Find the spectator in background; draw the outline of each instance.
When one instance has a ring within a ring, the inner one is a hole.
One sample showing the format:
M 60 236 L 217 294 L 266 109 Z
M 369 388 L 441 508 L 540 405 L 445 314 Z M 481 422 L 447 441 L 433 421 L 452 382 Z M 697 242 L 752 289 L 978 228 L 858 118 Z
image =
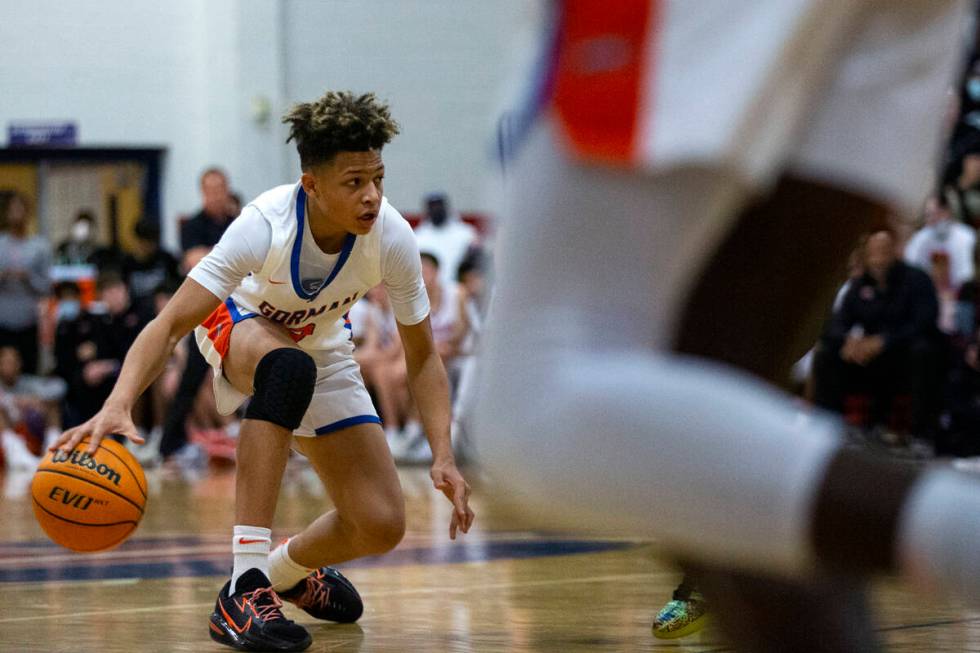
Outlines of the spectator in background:
M 974 153 L 969 153 L 963 159 L 962 163 L 963 171 L 957 187 L 959 198 L 958 216 L 961 221 L 970 226 L 975 230 L 980 228 L 980 154 Z
M 89 210 L 81 210 L 77 215 L 71 226 L 68 239 L 58 245 L 56 250 L 55 263 L 62 265 L 94 265 L 99 271 L 111 268 L 118 269 L 122 266 L 122 254 L 118 247 L 113 246 L 105 247 L 98 243 L 96 216 Z
M 95 240 L 95 218 L 91 211 L 81 210 L 76 216 L 70 228 L 68 239 L 59 244 L 56 250 L 56 263 L 67 265 L 90 264 L 90 258 L 95 254 L 97 247 Z
M 458 288 L 458 300 L 457 339 L 460 344 L 454 372 L 457 376 L 453 406 L 452 442 L 458 458 L 463 458 L 469 454 L 469 444 L 463 426 L 466 422 L 466 416 L 471 414 L 473 397 L 472 387 L 475 380 L 476 354 L 478 343 L 483 326 L 488 296 L 486 284 L 486 272 L 487 266 L 483 252 L 475 249 L 469 252 L 460 264 L 457 272 Z
M 458 287 L 456 281 L 444 282 L 440 262 L 435 254 L 424 250 L 421 253 L 421 271 L 430 305 L 430 318 L 434 343 L 448 371 L 459 350 L 460 336 L 457 326 L 459 311 Z
M 486 305 L 486 291 L 484 254 L 479 250 L 471 250 L 461 262 L 457 270 L 457 296 L 458 306 L 457 333 L 456 338 L 459 343 L 460 354 L 466 356 L 473 355 L 482 326 Z
M 949 416 L 949 427 L 942 435 L 942 441 L 937 443 L 937 453 L 941 455 L 980 455 L 980 325 L 977 320 L 980 315 L 980 281 L 975 277 L 960 287 L 956 307 L 956 328 L 952 340 L 955 354 L 947 384 L 946 406 Z M 975 270 L 980 262 L 980 243 L 974 249 Z
M 440 261 L 433 253 L 422 250 L 421 255 L 421 272 L 430 304 L 429 316 L 435 347 L 443 361 L 452 388 L 459 377 L 453 363 L 459 351 L 461 336 L 458 324 L 460 306 L 455 282 L 444 283 L 440 270 Z M 397 361 L 386 370 L 384 382 L 389 384 L 391 396 L 402 398 L 400 402 L 405 406 L 404 427 L 393 443 L 388 441 L 397 462 L 419 463 L 431 460 L 431 455 L 416 405 L 408 393 L 407 371 L 403 357 L 399 356 Z
M 65 321 L 75 320 L 81 314 L 81 292 L 78 284 L 72 281 L 63 281 L 54 284 L 54 295 L 57 302 L 55 324 Z
M 928 272 L 936 292 L 938 303 L 938 312 L 937 325 L 942 332 L 951 335 L 955 335 L 957 325 L 956 318 L 958 299 L 958 287 L 953 283 L 951 271 L 951 261 L 949 255 L 943 251 L 935 251 L 931 257 L 931 264 Z
M 37 235 L 29 235 L 30 211 L 27 199 L 19 193 L 14 193 L 3 208 L 3 231 L 0 235 L 0 346 L 10 345 L 17 349 L 21 356 L 25 372 L 35 375 L 38 371 L 38 341 L 39 301 L 50 292 L 49 270 L 51 265 L 51 250 L 47 240 Z
M 138 460 L 145 466 L 154 466 L 162 461 L 159 451 L 168 409 L 176 394 L 186 363 L 186 350 L 177 346 L 170 357 L 162 374 L 151 384 L 146 393 L 149 398 L 149 403 L 145 405 L 141 421 L 136 424 L 141 433 L 146 433 L 145 443 L 141 445 L 128 444 Z M 180 283 L 179 278 L 162 283 L 156 287 L 150 297 L 139 310 L 144 321 L 149 321 L 160 313 L 175 293 Z
M 132 302 L 139 309 L 151 316 L 155 314 L 153 303 L 155 290 L 164 285 L 171 286 L 180 281 L 179 263 L 175 257 L 160 247 L 160 226 L 154 222 L 144 218 L 135 224 L 133 231 L 135 237 L 134 252 L 125 256 L 122 267 L 123 276 L 128 285 Z
M 213 166 L 202 173 L 200 180 L 202 208 L 181 227 L 181 245 L 183 252 L 182 267 L 185 272 L 190 269 L 214 247 L 237 214 L 233 214 L 235 198 L 230 195 L 227 175 L 221 170 Z M 161 439 L 159 443 L 159 453 L 164 458 L 169 458 L 188 446 L 186 422 L 194 407 L 197 396 L 210 368 L 194 341 L 192 334 L 185 338 L 187 351 L 185 366 L 177 390 L 167 414 Z M 200 460 L 196 452 L 188 449 L 186 458 L 191 466 L 196 466 Z
M 950 113 L 948 119 L 950 132 L 944 164 L 943 179 L 944 185 L 954 185 L 963 192 L 980 182 L 980 118 L 980 22 L 974 26 L 973 43 L 963 67 L 963 73 L 959 85 L 958 93 L 954 95 Z M 974 217 L 980 214 L 974 213 L 963 217 Z
M 949 283 L 954 290 L 974 276 L 973 250 L 976 243 L 976 234 L 972 228 L 954 220 L 946 195 L 940 192 L 927 198 L 924 211 L 925 225 L 911 237 L 905 249 L 905 261 L 928 273 L 933 268 L 938 255 L 947 256 L 949 267 Z
M 228 198 L 227 209 L 228 215 L 232 216 L 233 219 L 241 213 L 243 206 L 242 198 L 239 192 L 235 191 L 229 191 Z
M 354 304 L 348 314 L 352 327 L 352 339 L 355 346 L 354 357 L 360 368 L 366 387 L 374 398 L 383 421 L 385 436 L 389 443 L 398 443 L 401 430 L 401 421 L 406 413 L 409 400 L 407 384 L 403 387 L 396 387 L 392 382 L 392 370 L 397 370 L 402 359 L 402 349 L 394 314 L 383 285 L 379 285 L 367 291 L 365 299 Z
M 938 312 L 936 293 L 928 274 L 897 259 L 894 237 L 888 231 L 879 231 L 868 238 L 864 251 L 863 274 L 852 283 L 824 335 L 814 361 L 815 404 L 842 413 L 844 396 L 857 392 L 871 395 L 871 425 L 886 425 L 894 396 L 900 391 L 911 394 L 911 415 L 913 434 L 925 438 L 934 438 L 937 425 L 943 352 L 936 324 Z
M 17 431 L 26 436 L 30 451 L 38 455 L 62 433 L 61 403 L 65 396 L 67 387 L 63 379 L 55 377 L 41 377 L 22 373 L 22 361 L 18 351 L 12 347 L 0 347 L 0 403 L 8 423 Z
M 112 269 L 100 274 L 97 283 L 98 300 L 75 320 L 64 321 L 58 325 L 55 342 L 56 372 L 68 385 L 64 426 L 70 427 L 81 423 L 93 416 L 99 410 L 112 389 L 125 356 L 145 322 L 139 313 L 131 306 L 128 290 L 120 274 Z
M 237 215 L 230 212 L 233 208 L 227 175 L 219 168 L 213 167 L 204 171 L 200 178 L 200 189 L 202 197 L 202 208 L 183 224 L 180 231 L 180 242 L 184 257 L 182 263 L 185 271 L 190 269 L 217 244 L 229 224 Z
M 455 283 L 455 275 L 459 264 L 469 249 L 478 246 L 478 233 L 475 228 L 464 222 L 454 213 L 450 212 L 448 197 L 442 193 L 432 193 L 425 198 L 425 216 L 415 231 L 420 251 L 432 253 L 439 262 L 441 267 L 440 276 L 443 284 L 448 286 Z

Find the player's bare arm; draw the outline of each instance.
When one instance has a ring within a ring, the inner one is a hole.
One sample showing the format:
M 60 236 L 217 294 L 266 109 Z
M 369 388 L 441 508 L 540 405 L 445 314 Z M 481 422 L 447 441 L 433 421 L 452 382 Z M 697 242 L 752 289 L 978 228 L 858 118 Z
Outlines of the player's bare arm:
M 133 406 L 140 395 L 161 373 L 178 342 L 220 304 L 220 299 L 192 279 L 187 279 L 160 314 L 147 325 L 135 340 L 126 357 L 118 379 L 111 394 L 100 411 L 87 422 L 68 430 L 51 445 L 51 449 L 71 450 L 86 436 L 90 437 L 88 452 L 94 453 L 103 437 L 110 433 L 123 435 L 135 442 L 143 442 L 136 429 L 131 416 Z
M 418 408 L 433 457 L 430 475 L 436 489 L 441 490 L 454 506 L 450 527 L 450 538 L 454 540 L 458 531 L 468 532 L 475 516 L 468 503 L 471 488 L 457 468 L 451 444 L 450 433 L 451 414 L 448 379 L 443 365 L 434 343 L 431 330 L 430 319 L 426 318 L 417 324 L 408 326 L 398 323 L 398 329 L 405 353 L 409 387 Z

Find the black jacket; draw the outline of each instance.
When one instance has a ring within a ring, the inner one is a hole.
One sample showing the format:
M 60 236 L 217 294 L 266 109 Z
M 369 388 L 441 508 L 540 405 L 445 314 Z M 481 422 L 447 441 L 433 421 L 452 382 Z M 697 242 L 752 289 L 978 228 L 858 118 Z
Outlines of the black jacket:
M 865 274 L 852 281 L 839 309 L 832 318 L 823 339 L 826 346 L 839 350 L 850 331 L 855 327 L 861 327 L 865 335 L 882 335 L 885 340 L 885 351 L 907 346 L 916 339 L 924 337 L 933 338 L 939 335 L 937 326 L 938 312 L 938 299 L 932 280 L 926 273 L 901 261 L 896 261 L 888 273 L 885 285 L 882 289 L 871 275 Z
M 180 231 L 181 250 L 185 252 L 196 247 L 204 246 L 209 248 L 215 246 L 235 216 L 228 216 L 222 221 L 217 221 L 206 215 L 203 209 L 182 224 Z

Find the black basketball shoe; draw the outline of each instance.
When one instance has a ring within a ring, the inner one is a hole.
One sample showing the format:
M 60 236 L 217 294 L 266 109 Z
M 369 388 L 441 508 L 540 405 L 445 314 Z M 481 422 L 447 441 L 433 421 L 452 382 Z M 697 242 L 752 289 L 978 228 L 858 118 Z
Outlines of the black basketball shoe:
M 268 651 L 291 652 L 303 651 L 311 645 L 312 639 L 305 628 L 285 618 L 281 610 L 282 604 L 264 573 L 257 569 L 249 569 L 237 581 L 235 594 L 229 596 L 230 581 L 222 588 L 209 622 L 209 631 L 212 639 L 241 651 Z
M 346 623 L 352 623 L 360 617 L 363 611 L 363 603 L 353 584 L 335 569 L 328 567 L 321 567 L 302 580 L 296 585 L 288 590 L 277 592 L 281 598 L 292 603 L 317 619 Z

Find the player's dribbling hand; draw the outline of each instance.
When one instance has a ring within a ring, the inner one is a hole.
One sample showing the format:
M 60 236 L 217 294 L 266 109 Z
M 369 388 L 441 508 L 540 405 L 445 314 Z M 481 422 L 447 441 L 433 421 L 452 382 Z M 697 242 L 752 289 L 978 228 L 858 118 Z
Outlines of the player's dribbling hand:
M 467 503 L 471 492 L 470 487 L 456 467 L 455 460 L 437 460 L 433 463 L 430 474 L 435 488 L 441 491 L 453 504 L 454 508 L 449 530 L 450 539 L 455 540 L 458 531 L 468 532 L 475 517 L 474 513 Z
M 97 414 L 83 424 L 65 431 L 48 449 L 52 451 L 59 449 L 66 451 L 72 451 L 86 436 L 90 438 L 87 450 L 91 455 L 95 453 L 101 440 L 108 434 L 119 434 L 138 444 L 142 444 L 145 440 L 138 433 L 130 415 L 129 411 L 106 404 Z

